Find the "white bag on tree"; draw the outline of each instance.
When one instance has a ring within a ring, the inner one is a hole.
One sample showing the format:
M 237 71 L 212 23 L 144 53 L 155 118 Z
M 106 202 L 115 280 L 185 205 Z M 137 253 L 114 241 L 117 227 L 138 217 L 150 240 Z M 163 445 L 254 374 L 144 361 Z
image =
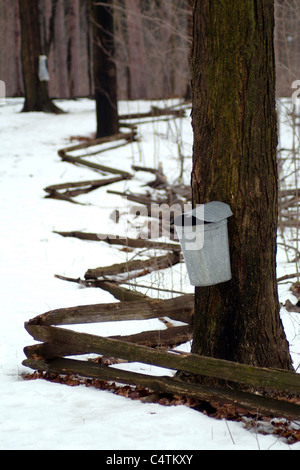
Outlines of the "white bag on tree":
M 39 56 L 39 80 L 42 81 L 49 81 L 50 79 L 49 74 L 47 68 L 47 56 L 43 55 Z

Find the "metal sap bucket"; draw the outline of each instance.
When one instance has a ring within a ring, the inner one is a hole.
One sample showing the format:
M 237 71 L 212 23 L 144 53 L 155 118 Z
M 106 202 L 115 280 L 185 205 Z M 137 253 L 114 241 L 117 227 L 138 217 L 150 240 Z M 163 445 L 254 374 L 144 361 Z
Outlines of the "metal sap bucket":
M 191 211 L 182 214 L 174 219 L 175 228 L 181 245 L 191 285 L 196 286 L 208 286 L 213 285 L 231 280 L 231 270 L 229 246 L 227 222 L 228 217 L 233 216 L 230 206 L 221 202 L 214 201 L 203 205 L 199 205 Z
M 39 58 L 39 80 L 42 81 L 49 81 L 50 79 L 47 67 L 47 56 L 43 55 L 40 55 Z

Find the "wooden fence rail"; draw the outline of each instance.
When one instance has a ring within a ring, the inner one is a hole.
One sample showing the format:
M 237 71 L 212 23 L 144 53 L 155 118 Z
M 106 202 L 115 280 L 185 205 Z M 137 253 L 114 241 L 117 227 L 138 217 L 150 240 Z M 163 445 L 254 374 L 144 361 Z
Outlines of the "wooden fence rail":
M 24 365 L 35 370 L 65 375 L 75 374 L 82 377 L 92 378 L 137 386 L 142 386 L 159 393 L 168 393 L 202 400 L 223 402 L 235 405 L 258 414 L 269 416 L 281 417 L 292 420 L 300 420 L 300 406 L 292 403 L 256 395 L 251 393 L 236 391 L 235 390 L 210 387 L 198 384 L 188 383 L 176 378 L 160 376 L 151 376 L 122 370 L 85 361 L 61 358 L 58 358 L 51 361 L 47 361 L 40 359 L 28 359 L 22 362 Z
M 296 420 L 300 418 L 300 406 L 291 402 L 267 397 L 256 394 L 256 390 L 262 390 L 300 395 L 300 375 L 293 372 L 267 369 L 197 355 L 190 353 L 184 354 L 153 347 L 145 346 L 141 337 L 108 338 L 85 333 L 81 333 L 57 326 L 69 324 L 121 320 L 162 317 L 166 316 L 171 319 L 184 319 L 187 323 L 184 335 L 192 335 L 192 309 L 193 295 L 188 295 L 173 299 L 162 301 L 152 299 L 139 301 L 76 307 L 55 310 L 39 316 L 25 323 L 26 330 L 39 343 L 24 349 L 27 358 L 22 364 L 33 369 L 61 374 L 76 374 L 80 376 L 94 378 L 132 385 L 139 385 L 157 392 L 164 392 L 206 400 L 221 400 L 258 413 Z M 117 369 L 83 360 L 66 358 L 65 356 L 75 356 L 88 354 L 97 354 L 133 362 L 139 362 L 174 371 L 183 371 L 190 374 L 212 377 L 249 386 L 253 389 L 254 393 L 245 392 L 221 387 L 216 388 L 187 382 L 178 377 L 152 376 Z M 165 335 L 164 330 L 148 333 L 148 339 L 157 338 L 151 346 L 159 346 L 159 335 Z M 178 334 L 182 342 L 183 328 L 170 327 L 171 336 Z M 180 307 L 184 312 L 180 316 Z

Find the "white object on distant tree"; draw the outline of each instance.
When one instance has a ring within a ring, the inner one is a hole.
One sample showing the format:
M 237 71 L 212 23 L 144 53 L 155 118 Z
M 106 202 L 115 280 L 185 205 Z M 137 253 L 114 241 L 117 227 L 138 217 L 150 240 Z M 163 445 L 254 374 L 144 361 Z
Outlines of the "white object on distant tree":
M 50 79 L 47 67 L 47 56 L 43 55 L 40 55 L 39 58 L 39 80 L 42 81 L 49 81 Z
M 2 105 L 6 104 L 6 85 L 4 81 L 0 80 L 0 105 Z

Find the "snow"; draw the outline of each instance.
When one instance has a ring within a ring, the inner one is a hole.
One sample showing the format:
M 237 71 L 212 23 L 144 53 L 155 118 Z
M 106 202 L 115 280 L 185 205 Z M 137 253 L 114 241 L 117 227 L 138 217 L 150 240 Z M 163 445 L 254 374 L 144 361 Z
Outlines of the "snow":
M 93 170 L 62 162 L 57 153 L 59 149 L 71 145 L 70 136 L 90 136 L 96 127 L 94 103 L 90 100 L 60 101 L 56 103 L 68 113 L 56 116 L 40 113 L 21 114 L 23 99 L 8 99 L 6 105 L 0 107 L 0 205 L 1 209 L 0 252 L 1 269 L 0 274 L 1 303 L 0 324 L 0 450 L 175 450 L 300 450 L 300 443 L 290 446 L 274 435 L 262 435 L 245 428 L 243 424 L 214 419 L 183 405 L 170 407 L 127 399 L 109 392 L 83 386 L 74 387 L 38 380 L 24 381 L 22 374 L 33 372 L 22 365 L 24 347 L 33 344 L 33 340 L 24 329 L 24 322 L 49 310 L 86 304 L 114 302 L 114 298 L 108 293 L 99 289 L 86 288 L 54 278 L 55 274 L 77 278 L 82 277 L 87 269 L 125 261 L 132 255 L 104 243 L 96 243 L 61 237 L 52 232 L 78 230 L 99 233 L 126 234 L 133 235 L 139 222 L 133 215 L 127 216 L 128 202 L 116 195 L 107 194 L 107 188 L 119 191 L 145 191 L 144 185 L 152 175 L 136 172 L 134 180 L 117 183 L 76 198 L 82 205 L 45 198 L 44 188 L 52 184 L 94 179 L 100 177 Z M 179 148 L 184 158 L 184 177 L 188 183 L 190 175 L 192 135 L 189 114 L 184 119 L 142 124 L 138 129 L 140 140 L 135 143 L 88 158 L 131 172 L 131 164 L 156 167 L 161 162 L 170 182 L 180 177 Z M 131 333 L 165 326 L 157 320 L 142 322 L 105 323 L 98 325 L 82 325 L 71 328 L 105 336 Z M 184 264 L 179 264 L 169 273 L 162 271 L 143 278 L 143 284 L 167 287 L 182 292 L 191 292 Z M 282 317 L 296 367 L 300 361 L 300 335 L 299 314 L 291 314 L 282 308 Z M 121 102 L 119 113 L 149 110 L 150 104 L 146 102 Z M 286 260 L 284 250 L 278 252 L 278 268 L 280 276 L 294 270 Z M 132 368 L 151 374 L 160 374 L 160 369 L 133 363 Z M 280 286 L 281 299 L 293 299 L 287 283 Z M 111 215 L 117 207 L 123 215 L 118 225 Z M 168 295 L 151 289 L 144 292 L 152 296 Z

